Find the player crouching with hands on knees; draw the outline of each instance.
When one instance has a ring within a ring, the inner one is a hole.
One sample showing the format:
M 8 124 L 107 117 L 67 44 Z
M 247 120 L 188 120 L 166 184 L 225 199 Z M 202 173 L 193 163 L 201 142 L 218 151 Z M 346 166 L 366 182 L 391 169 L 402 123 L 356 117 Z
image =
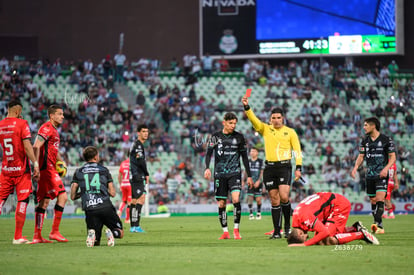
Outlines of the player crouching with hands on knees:
M 86 163 L 81 167 L 76 170 L 73 176 L 71 188 L 71 200 L 82 198 L 82 209 L 85 211 L 88 234 L 86 244 L 88 247 L 99 246 L 102 232 L 103 224 L 108 228 L 105 231 L 108 246 L 115 246 L 114 238 L 123 238 L 123 226 L 114 206 L 109 197 L 115 197 L 116 192 L 111 174 L 107 168 L 99 164 L 99 154 L 97 148 L 92 146 L 88 146 L 83 151 L 83 156 Z M 80 192 L 78 193 L 79 188 Z
M 294 210 L 292 220 L 292 230 L 287 239 L 288 245 L 291 246 L 330 245 L 341 245 L 356 240 L 364 240 L 368 243 L 378 245 L 379 241 L 371 234 L 367 230 L 360 222 L 355 222 L 351 227 L 346 227 L 346 223 L 350 214 L 351 204 L 348 199 L 339 194 L 327 192 L 321 192 L 310 196 L 301 201 Z M 315 232 L 314 237 L 308 240 L 308 231 Z

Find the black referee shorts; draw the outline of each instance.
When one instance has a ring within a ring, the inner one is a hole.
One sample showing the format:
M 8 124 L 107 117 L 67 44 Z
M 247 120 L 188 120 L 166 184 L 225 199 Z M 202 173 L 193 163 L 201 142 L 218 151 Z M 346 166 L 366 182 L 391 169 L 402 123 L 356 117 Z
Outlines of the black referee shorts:
M 290 163 L 290 161 L 285 161 L 281 162 L 267 163 L 266 164 L 263 175 L 263 181 L 267 191 L 275 189 L 279 189 L 279 185 L 291 185 L 292 171 L 292 167 Z

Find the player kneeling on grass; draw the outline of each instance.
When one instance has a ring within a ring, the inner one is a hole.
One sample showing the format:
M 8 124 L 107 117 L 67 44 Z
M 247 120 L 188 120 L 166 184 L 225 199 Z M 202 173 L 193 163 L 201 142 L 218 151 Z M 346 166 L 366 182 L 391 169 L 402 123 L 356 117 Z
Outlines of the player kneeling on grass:
M 71 190 L 71 200 L 82 198 L 82 208 L 85 212 L 87 229 L 88 233 L 86 243 L 88 247 L 98 246 L 100 243 L 103 225 L 107 227 L 105 231 L 108 246 L 115 246 L 114 238 L 123 238 L 123 230 L 122 223 L 116 212 L 116 210 L 109 197 L 115 197 L 116 192 L 111 174 L 107 168 L 99 164 L 99 154 L 97 148 L 92 146 L 88 146 L 83 151 L 83 156 L 86 163 L 81 167 L 76 170 L 73 176 Z M 79 188 L 80 192 L 78 193 Z
M 301 201 L 294 210 L 292 220 L 292 230 L 287 239 L 289 246 L 307 246 L 319 244 L 320 245 L 331 245 L 344 244 L 356 240 L 364 240 L 368 243 L 378 245 L 379 241 L 371 234 L 367 230 L 360 221 L 355 223 L 351 226 L 346 228 L 346 223 L 350 214 L 351 204 L 348 199 L 339 194 L 327 192 L 321 192 L 310 196 Z M 308 240 L 308 231 L 315 232 L 314 237 Z

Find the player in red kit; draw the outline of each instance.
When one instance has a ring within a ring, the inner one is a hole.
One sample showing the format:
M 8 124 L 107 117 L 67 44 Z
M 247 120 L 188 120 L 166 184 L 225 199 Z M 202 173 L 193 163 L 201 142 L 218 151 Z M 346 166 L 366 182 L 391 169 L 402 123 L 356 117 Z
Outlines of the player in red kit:
M 15 215 L 15 232 L 12 244 L 23 244 L 29 242 L 26 238 L 22 236 L 22 231 L 26 217 L 26 211 L 29 200 L 29 196 L 32 192 L 31 171 L 29 160 L 30 159 L 34 165 L 34 170 L 33 177 L 36 181 L 39 175 L 39 166 L 34 154 L 31 142 L 31 136 L 30 129 L 26 120 L 21 119 L 22 105 L 19 101 L 11 101 L 8 105 L 8 114 L 6 118 L 0 121 L 0 143 L 3 150 L 2 166 L 0 176 L 0 216 L 2 208 L 8 197 L 16 188 L 17 200 L 18 200 Z
M 129 158 L 128 158 L 121 163 L 119 170 L 118 180 L 122 194 L 122 201 L 119 207 L 118 212 L 118 214 L 121 218 L 122 214 L 122 213 L 125 208 L 125 206 L 127 206 L 125 223 L 130 223 L 130 213 L 129 209 L 132 197 L 131 190 L 131 186 L 129 180 Z
M 383 218 L 390 219 L 394 219 L 395 217 L 393 209 L 393 206 L 391 202 L 391 195 L 393 190 L 398 190 L 399 186 L 399 183 L 397 175 L 397 170 L 396 163 L 395 163 L 389 168 L 388 181 L 387 194 L 384 201 L 385 203 L 385 208 L 387 212 L 387 215 L 384 211 Z
M 356 240 L 364 240 L 368 243 L 379 245 L 378 240 L 363 227 L 361 223 L 356 221 L 352 227 L 346 227 L 346 223 L 350 214 L 351 204 L 348 199 L 339 194 L 327 192 L 321 192 L 310 196 L 301 201 L 294 210 L 292 220 L 292 230 L 287 239 L 289 246 L 308 246 L 317 244 L 328 245 L 344 244 Z M 315 232 L 314 238 L 307 240 L 307 231 Z
M 37 198 L 38 204 L 35 210 L 35 229 L 32 244 L 41 243 L 49 243 L 52 242 L 42 237 L 41 233 L 43 225 L 46 210 L 51 200 L 58 198 L 54 208 L 54 213 L 52 230 L 49 236 L 49 240 L 55 240 L 59 242 L 67 242 L 68 240 L 60 234 L 59 227 L 66 202 L 67 202 L 67 193 L 60 177 L 56 170 L 56 160 L 63 161 L 58 152 L 60 141 L 60 137 L 57 129 L 62 123 L 64 118 L 62 106 L 52 105 L 48 108 L 48 113 L 49 121 L 43 124 L 40 128 L 33 147 L 35 155 L 39 162 L 40 170 L 40 177 L 38 183 Z

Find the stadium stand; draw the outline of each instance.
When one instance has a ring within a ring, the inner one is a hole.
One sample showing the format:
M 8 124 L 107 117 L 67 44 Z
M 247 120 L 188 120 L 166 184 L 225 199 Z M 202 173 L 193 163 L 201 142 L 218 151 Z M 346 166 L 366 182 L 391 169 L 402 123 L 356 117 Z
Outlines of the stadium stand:
M 288 124 L 297 130 L 303 147 L 304 155 L 304 180 L 293 185 L 291 197 L 292 201 L 300 201 L 311 189 L 315 191 L 332 191 L 345 194 L 352 201 L 366 201 L 365 193 L 360 190 L 360 182 L 351 179 L 349 173 L 357 154 L 358 142 L 362 132 L 362 119 L 375 115 L 380 117 L 383 127 L 383 132 L 392 136 L 398 146 L 398 166 L 406 183 L 395 195 L 396 200 L 412 200 L 413 156 L 409 153 L 413 148 L 412 137 L 414 133 L 412 123 L 414 95 L 414 78 L 412 73 L 399 73 L 389 74 L 358 68 L 348 71 L 340 66 L 336 68 L 323 63 L 323 70 L 319 70 L 317 62 L 290 62 L 288 66 L 271 66 L 267 63 L 250 60 L 243 66 L 243 71 L 215 72 L 209 77 L 203 76 L 201 71 L 194 76 L 185 78 L 179 71 L 162 71 L 141 64 L 151 64 L 151 62 L 142 62 L 128 68 L 134 76 L 122 83 L 114 83 L 111 76 L 104 76 L 101 64 L 97 64 L 92 71 L 83 70 L 83 63 L 62 65 L 57 61 L 50 65 L 40 61 L 33 64 L 10 62 L 9 66 L 2 69 L 0 96 L 0 113 L 5 116 L 5 105 L 11 98 L 18 98 L 24 103 L 24 116 L 29 122 L 34 136 L 39 125 L 45 121 L 47 106 L 52 103 L 62 104 L 65 108 L 65 121 L 60 130 L 62 139 L 61 152 L 69 166 L 78 166 L 82 162 L 80 155 L 82 147 L 93 144 L 99 146 L 103 162 L 107 165 L 117 167 L 126 156 L 131 141 L 136 138 L 134 130 L 138 123 L 147 122 L 151 131 L 150 144 L 148 148 L 152 203 L 156 203 L 160 200 L 171 203 L 208 203 L 214 201 L 211 185 L 202 178 L 203 162 L 205 146 L 210 134 L 219 129 L 224 112 L 233 111 L 240 118 L 236 129 L 247 136 L 249 146 L 263 147 L 261 137 L 257 135 L 243 114 L 240 101 L 247 86 L 253 88 L 251 106 L 262 120 L 266 121 L 271 108 L 277 105 L 285 109 Z M 167 183 L 155 184 L 152 175 L 159 167 L 167 175 L 172 174 L 180 183 L 176 191 L 177 199 L 169 201 Z M 215 87 L 220 80 L 225 89 L 225 93 L 216 94 Z

